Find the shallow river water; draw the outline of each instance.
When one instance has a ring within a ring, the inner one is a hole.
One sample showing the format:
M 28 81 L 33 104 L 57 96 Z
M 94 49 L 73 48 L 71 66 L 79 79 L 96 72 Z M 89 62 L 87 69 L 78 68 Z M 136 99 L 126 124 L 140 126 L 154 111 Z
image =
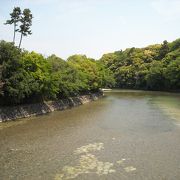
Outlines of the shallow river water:
M 96 101 L 68 110 L 56 112 L 47 115 L 11 122 L 0 124 L 0 179 L 3 180 L 62 180 L 66 179 L 85 180 L 180 180 L 180 94 L 159 92 L 151 92 L 124 90 L 115 90 L 105 93 L 104 97 Z

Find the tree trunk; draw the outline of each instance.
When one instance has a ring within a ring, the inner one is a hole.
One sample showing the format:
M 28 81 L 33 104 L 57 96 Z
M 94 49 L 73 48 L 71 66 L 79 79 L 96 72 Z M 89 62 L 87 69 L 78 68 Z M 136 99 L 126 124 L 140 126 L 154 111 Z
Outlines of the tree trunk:
M 2 65 L 0 65 L 0 96 L 4 95 L 3 94 L 3 89 L 4 83 L 2 79 Z
M 22 38 L 23 34 L 21 33 L 20 43 L 19 44 L 19 49 L 20 47 L 22 42 Z
M 16 29 L 16 24 L 14 22 L 14 34 L 13 39 L 13 43 L 15 43 L 15 35 L 16 31 L 15 33 Z

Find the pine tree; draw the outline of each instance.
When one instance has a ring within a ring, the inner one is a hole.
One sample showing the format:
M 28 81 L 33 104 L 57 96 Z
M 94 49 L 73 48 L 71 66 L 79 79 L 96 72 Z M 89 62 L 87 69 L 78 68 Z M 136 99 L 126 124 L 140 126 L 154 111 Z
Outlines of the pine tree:
M 22 37 L 24 36 L 31 35 L 32 33 L 30 29 L 30 28 L 32 24 L 32 19 L 33 17 L 31 11 L 28 9 L 24 9 L 24 10 L 21 17 L 20 22 L 21 22 L 20 29 L 17 31 L 21 33 L 20 41 L 19 44 L 19 48 L 20 48 L 22 41 Z
M 15 39 L 16 33 L 18 30 L 19 29 L 16 29 L 18 22 L 20 21 L 21 11 L 20 7 L 14 7 L 13 11 L 14 12 L 10 13 L 11 19 L 6 21 L 5 25 L 10 24 L 8 25 L 14 24 L 14 32 L 13 39 L 13 43 L 15 43 Z

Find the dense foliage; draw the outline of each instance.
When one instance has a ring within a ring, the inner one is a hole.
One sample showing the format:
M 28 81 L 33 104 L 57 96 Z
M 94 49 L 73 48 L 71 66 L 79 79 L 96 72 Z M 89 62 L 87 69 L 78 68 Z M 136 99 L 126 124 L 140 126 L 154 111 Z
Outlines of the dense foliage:
M 9 43 L 4 41 L 0 41 L 0 96 L 1 104 L 15 104 L 57 99 L 65 97 L 72 96 L 92 91 L 96 91 L 100 88 L 114 87 L 159 90 L 180 90 L 180 38 L 170 43 L 166 41 L 161 44 L 152 45 L 144 48 L 132 48 L 103 55 L 100 60 L 96 61 L 94 59 L 88 58 L 84 55 L 74 55 L 69 57 L 66 61 L 54 55 L 52 55 L 46 58 L 39 53 L 25 51 L 16 47 L 13 43 Z
M 1 41 L 0 44 L 0 96 L 1 104 L 16 104 L 21 103 L 34 102 L 46 100 L 51 100 L 64 97 L 80 94 L 91 91 L 97 91 L 101 87 L 110 87 L 114 86 L 115 82 L 111 71 L 107 69 L 101 64 L 99 62 L 82 55 L 76 55 L 69 57 L 67 61 L 64 60 L 54 55 L 52 55 L 47 58 L 44 57 L 40 54 L 33 52 L 22 51 L 22 50 L 18 48 L 12 43 Z
M 116 83 L 116 87 L 125 88 L 147 89 L 154 90 L 180 90 L 180 38 L 170 43 L 164 40 L 163 44 L 150 45 L 150 46 L 143 48 L 134 48 L 127 49 L 123 51 L 118 51 L 113 53 L 105 54 L 100 60 L 101 63 L 114 74 Z

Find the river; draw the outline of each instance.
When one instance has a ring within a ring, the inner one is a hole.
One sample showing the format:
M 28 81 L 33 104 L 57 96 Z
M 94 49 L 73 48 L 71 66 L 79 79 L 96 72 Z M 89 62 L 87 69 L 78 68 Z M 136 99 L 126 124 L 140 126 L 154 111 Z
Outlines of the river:
M 55 112 L 50 114 L 32 118 L 10 122 L 0 124 L 0 180 L 60 180 L 66 179 L 87 180 L 180 180 L 180 94 L 173 93 L 123 90 L 114 90 L 110 92 L 106 92 L 104 97 L 96 101 L 74 108 L 68 110 Z

